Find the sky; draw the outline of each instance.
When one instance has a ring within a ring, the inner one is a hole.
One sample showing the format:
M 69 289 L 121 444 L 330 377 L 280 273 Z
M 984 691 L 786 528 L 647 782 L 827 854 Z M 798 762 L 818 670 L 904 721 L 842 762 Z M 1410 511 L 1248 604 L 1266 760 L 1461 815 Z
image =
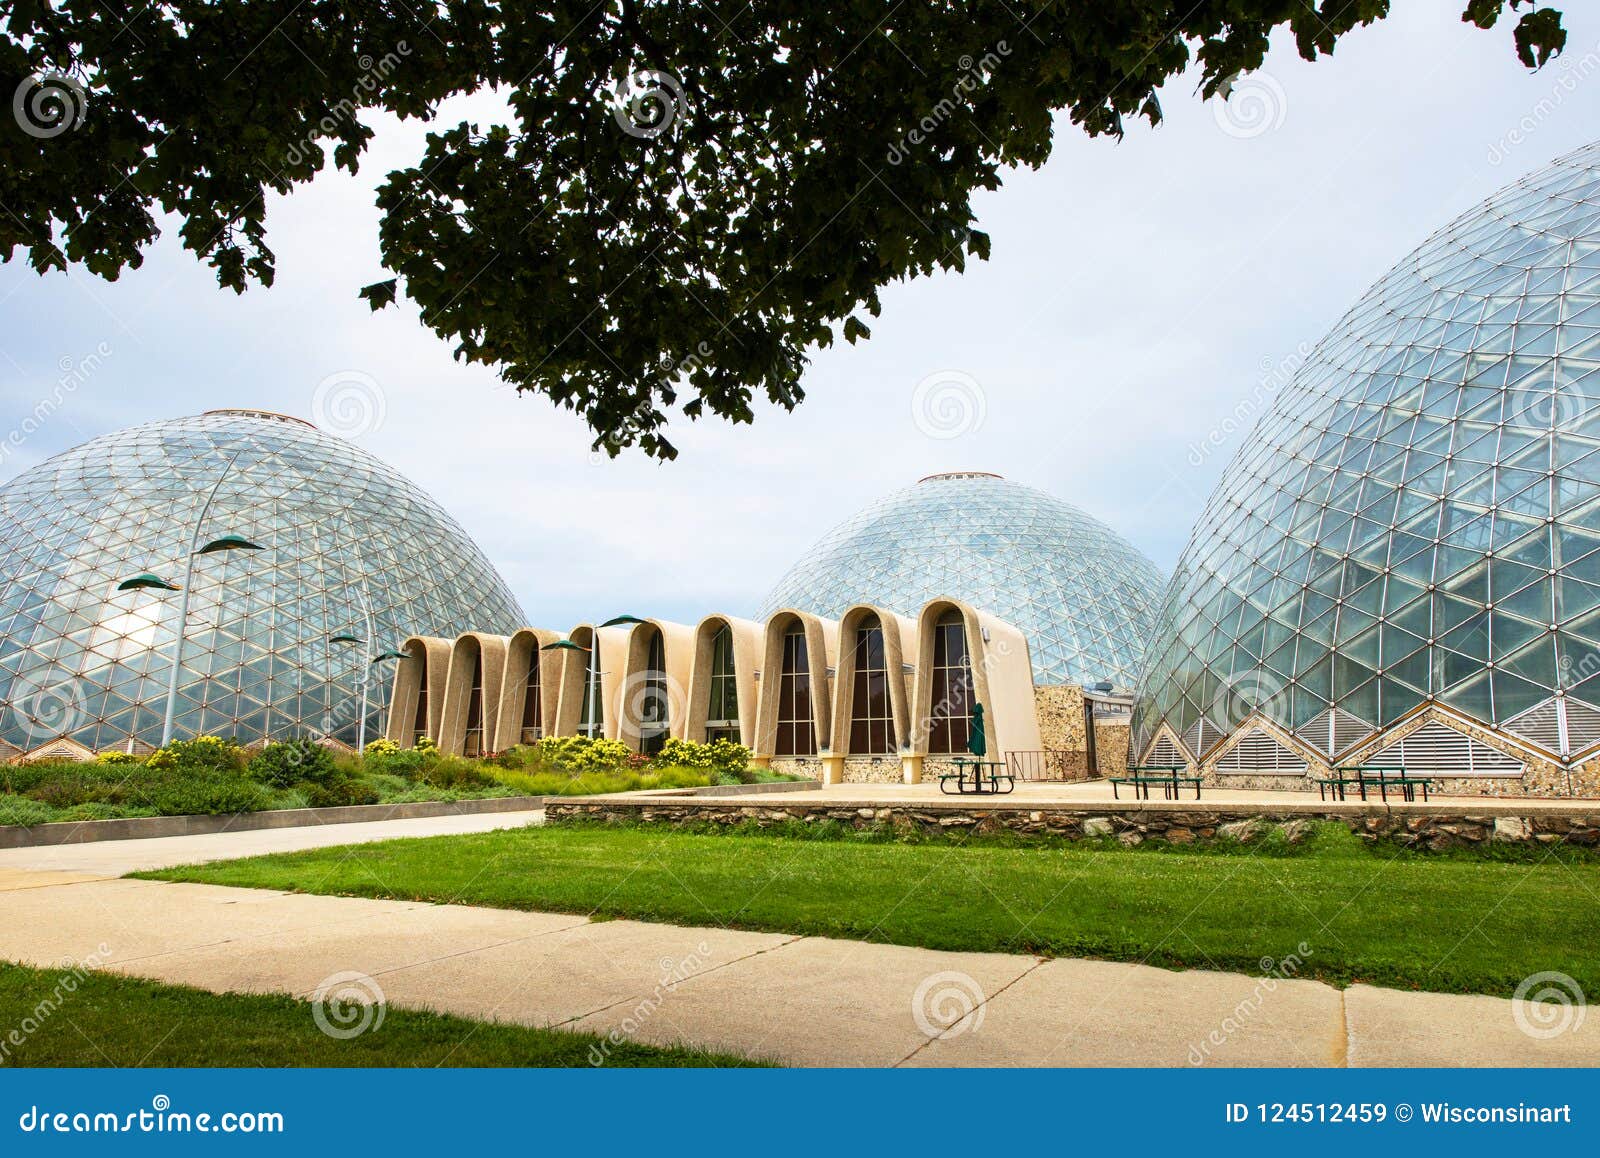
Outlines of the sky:
M 418 156 L 423 127 L 373 118 L 379 136 L 357 176 L 329 172 L 268 208 L 269 243 L 278 256 L 276 285 L 236 296 L 178 244 L 171 224 L 142 267 L 109 284 L 80 269 L 40 277 L 18 262 L 0 266 L 0 429 L 15 428 L 56 385 L 62 368 L 100 352 L 95 370 L 47 422 L 0 462 L 0 483 L 67 447 L 127 425 L 222 407 L 265 408 L 312 419 L 392 464 L 447 508 L 497 565 L 533 623 L 558 629 L 623 611 L 691 622 L 712 610 L 746 615 L 815 539 L 869 501 L 936 471 L 984 469 L 1050 492 L 1109 524 L 1169 572 L 1223 467 L 1294 365 L 1376 279 L 1437 228 L 1500 188 L 1590 140 L 1600 120 L 1600 11 L 1567 3 L 1568 51 L 1537 74 L 1514 60 L 1510 20 L 1486 33 L 1460 23 L 1463 0 L 1408 0 L 1393 17 L 1342 39 L 1334 57 L 1306 64 L 1285 37 L 1227 101 L 1201 101 L 1192 75 L 1162 91 L 1163 125 L 1132 125 L 1124 141 L 1087 138 L 1062 117 L 1050 161 L 976 197 L 978 225 L 992 236 L 991 261 L 887 288 L 871 341 L 816 352 L 803 380 L 808 399 L 792 414 L 764 405 L 750 427 L 709 420 L 674 426 L 677 461 L 595 456 L 583 423 L 537 396 L 518 395 L 484 367 L 461 367 L 407 304 L 372 314 L 355 291 L 381 277 L 372 191 L 385 172 Z M 484 110 L 448 106 L 444 123 Z

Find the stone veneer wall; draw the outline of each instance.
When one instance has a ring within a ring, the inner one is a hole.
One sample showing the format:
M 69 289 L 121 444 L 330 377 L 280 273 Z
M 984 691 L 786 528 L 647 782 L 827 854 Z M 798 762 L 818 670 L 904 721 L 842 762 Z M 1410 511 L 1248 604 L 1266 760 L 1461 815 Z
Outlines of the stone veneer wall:
M 1097 771 L 1102 776 L 1119 775 L 1129 767 L 1130 724 L 1125 721 L 1112 721 L 1096 720 L 1094 724 Z
M 846 757 L 843 767 L 843 782 L 848 783 L 903 783 L 903 767 L 901 757 L 896 754 L 882 756 L 876 762 L 870 757 Z
M 1051 769 L 1053 773 L 1070 778 L 1083 777 L 1087 771 L 1087 741 L 1085 733 L 1085 706 L 1082 688 L 1074 685 L 1048 685 L 1035 687 L 1035 702 L 1042 746 L 1046 751 L 1058 754 L 1052 757 Z
M 1600 805 L 1516 811 L 1513 806 L 1453 804 L 1449 809 L 1352 805 L 1292 808 L 1243 805 L 1202 805 L 1187 809 L 1144 806 L 1076 808 L 980 807 L 964 804 L 750 803 L 746 800 L 664 796 L 652 798 L 547 799 L 546 824 L 579 821 L 664 824 L 669 826 L 806 824 L 833 821 L 859 829 L 889 828 L 960 834 L 1009 831 L 1071 839 L 1115 837 L 1126 846 L 1154 840 L 1180 845 L 1219 837 L 1250 841 L 1277 827 L 1292 842 L 1305 838 L 1315 821 L 1337 821 L 1368 841 L 1388 840 L 1433 850 L 1492 842 L 1544 845 L 1564 843 L 1588 847 L 1600 846 Z

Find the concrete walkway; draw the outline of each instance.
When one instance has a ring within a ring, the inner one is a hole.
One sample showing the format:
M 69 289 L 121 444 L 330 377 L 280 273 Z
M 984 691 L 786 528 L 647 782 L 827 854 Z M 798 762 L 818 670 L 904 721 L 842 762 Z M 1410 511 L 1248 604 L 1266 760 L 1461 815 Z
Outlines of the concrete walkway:
M 367 843 L 383 840 L 487 831 L 543 822 L 543 810 L 519 812 L 471 814 L 410 819 L 225 832 L 195 835 L 0 849 L 0 874 L 8 870 L 87 872 L 107 877 L 171 866 L 339 845 Z
M 1524 1032 L 1512 1002 L 1493 998 L 1403 993 L 1361 986 L 1341 991 L 1317 982 L 1014 955 L 949 953 L 847 941 L 442 905 L 329 897 L 109 878 L 106 872 L 386 836 L 522 823 L 537 817 L 504 815 L 390 822 L 378 833 L 289 830 L 0 852 L 0 958 L 45 966 L 96 956 L 95 967 L 218 991 L 241 990 L 313 995 L 329 981 L 397 1007 L 430 1008 L 474 1018 L 583 1030 L 659 1044 L 682 1042 L 795 1064 L 894 1065 L 1600 1065 L 1600 1017 L 1545 1038 Z M 26 851 L 51 858 L 48 864 L 18 863 Z

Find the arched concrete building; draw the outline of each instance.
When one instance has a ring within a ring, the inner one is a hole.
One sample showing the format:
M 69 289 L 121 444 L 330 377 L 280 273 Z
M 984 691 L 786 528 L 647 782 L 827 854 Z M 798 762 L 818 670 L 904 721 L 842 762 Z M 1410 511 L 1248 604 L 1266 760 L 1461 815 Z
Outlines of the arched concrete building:
M 566 636 L 530 627 L 505 638 L 469 632 L 453 641 L 415 637 L 408 641 L 391 692 L 388 738 L 408 747 L 427 734 L 447 753 L 469 755 L 501 749 L 549 735 L 601 734 L 648 755 L 670 736 L 697 741 L 726 737 L 749 746 L 760 764 L 818 775 L 828 781 L 920 781 L 926 767 L 965 753 L 974 704 L 984 705 L 989 752 L 1020 767 L 1040 767 L 1046 751 L 1026 638 L 1012 626 L 963 602 L 941 596 L 910 617 L 868 603 L 849 608 L 838 622 L 785 608 L 761 623 L 724 615 L 710 615 L 693 627 L 661 620 L 628 618 L 607 626 L 577 625 Z M 1075 758 L 1086 772 L 1085 752 L 1055 750 L 1057 758 Z

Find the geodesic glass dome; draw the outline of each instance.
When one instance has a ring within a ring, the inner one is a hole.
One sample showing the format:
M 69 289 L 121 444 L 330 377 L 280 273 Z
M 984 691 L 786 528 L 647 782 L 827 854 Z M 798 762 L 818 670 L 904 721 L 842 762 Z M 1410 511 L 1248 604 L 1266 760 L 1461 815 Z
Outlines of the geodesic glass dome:
M 1379 281 L 1317 346 L 1228 468 L 1203 513 L 1166 593 L 1136 719 L 1136 748 L 1143 752 L 1165 722 L 1198 758 L 1257 710 L 1330 756 L 1434 702 L 1561 755 L 1600 741 L 1600 145 L 1591 145 L 1512 185 L 1438 232 Z
M 1130 686 L 1137 670 L 1144 637 L 1158 603 L 1163 579 L 1154 564 L 1106 525 L 1050 495 L 991 474 L 968 472 L 936 475 L 884 497 L 827 534 L 802 557 L 766 598 L 761 618 L 785 606 L 837 618 L 855 603 L 870 604 L 914 617 L 931 598 L 955 597 L 1007 621 L 1026 635 L 1036 682 L 1043 684 L 1111 682 Z
M 248 741 L 325 733 L 352 744 L 357 740 L 363 671 L 369 671 L 367 737 L 375 738 L 394 665 L 374 657 L 397 650 L 414 633 L 449 637 L 469 629 L 510 633 L 524 616 L 502 580 L 461 528 L 428 496 L 373 456 L 296 418 L 232 409 L 143 425 L 103 436 L 49 459 L 0 488 L 0 744 L 26 751 L 63 735 L 98 751 L 160 743 L 183 591 L 190 550 L 223 540 L 225 545 L 195 556 L 175 705 L 174 738 L 210 733 Z M 258 547 L 257 551 L 228 541 L 231 535 Z

